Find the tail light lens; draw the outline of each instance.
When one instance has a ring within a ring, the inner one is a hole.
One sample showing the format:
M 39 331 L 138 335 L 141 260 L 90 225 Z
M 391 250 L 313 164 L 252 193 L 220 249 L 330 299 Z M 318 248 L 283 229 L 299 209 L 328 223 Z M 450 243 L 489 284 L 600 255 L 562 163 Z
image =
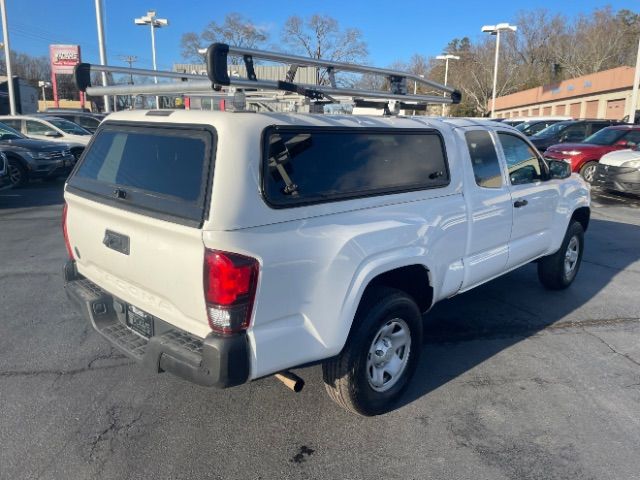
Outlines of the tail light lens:
M 256 259 L 238 254 L 213 250 L 206 250 L 204 261 L 204 289 L 207 312 L 210 327 L 214 331 L 221 334 L 232 334 L 245 330 L 249 327 L 256 290 L 260 265 Z
M 62 228 L 65 245 L 67 250 L 68 256 L 70 260 L 74 260 L 74 255 L 70 243 L 67 228 L 67 211 L 68 207 L 66 202 L 63 207 L 62 220 Z

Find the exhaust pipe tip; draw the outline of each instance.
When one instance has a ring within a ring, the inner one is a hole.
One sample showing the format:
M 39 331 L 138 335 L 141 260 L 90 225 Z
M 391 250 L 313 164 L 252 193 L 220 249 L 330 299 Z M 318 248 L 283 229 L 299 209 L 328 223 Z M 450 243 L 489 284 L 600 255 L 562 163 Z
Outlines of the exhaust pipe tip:
M 286 387 L 295 392 L 298 393 L 302 390 L 305 384 L 304 380 L 296 375 L 288 371 L 284 371 L 276 374 L 274 376 L 283 383 Z

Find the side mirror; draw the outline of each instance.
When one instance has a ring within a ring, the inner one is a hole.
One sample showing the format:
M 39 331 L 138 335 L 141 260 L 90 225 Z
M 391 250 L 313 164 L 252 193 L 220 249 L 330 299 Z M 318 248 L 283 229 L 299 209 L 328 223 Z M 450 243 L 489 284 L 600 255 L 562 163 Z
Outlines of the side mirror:
M 571 165 L 564 161 L 555 160 L 547 159 L 547 161 L 549 168 L 550 179 L 563 179 L 571 177 Z
M 631 148 L 634 146 L 633 142 L 629 142 L 625 140 L 620 140 L 613 144 L 617 147 L 627 148 Z
M 51 130 L 49 130 L 44 133 L 44 136 L 49 137 L 59 137 L 63 136 L 59 133 Z

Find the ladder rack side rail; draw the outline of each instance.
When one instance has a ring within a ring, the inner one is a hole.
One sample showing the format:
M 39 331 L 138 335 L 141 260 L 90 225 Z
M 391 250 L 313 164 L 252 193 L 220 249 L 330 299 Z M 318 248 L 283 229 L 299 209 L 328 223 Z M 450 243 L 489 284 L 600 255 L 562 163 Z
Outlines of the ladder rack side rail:
M 193 80 L 185 82 L 131 85 L 127 84 L 105 86 L 88 86 L 83 91 L 93 96 L 104 95 L 135 95 L 144 94 L 153 95 L 172 94 L 209 93 L 213 96 L 221 94 L 213 90 L 210 80 Z M 299 90 L 310 91 L 324 95 L 332 96 L 374 98 L 392 100 L 411 101 L 435 104 L 452 103 L 451 98 L 438 96 L 427 95 L 395 94 L 388 92 L 356 89 L 336 88 L 306 84 L 294 84 Z M 243 88 L 262 89 L 279 91 L 286 90 L 283 85 L 287 82 L 267 80 L 260 80 L 254 81 L 246 79 L 230 77 L 230 86 Z
M 242 56 L 249 55 L 261 59 L 291 64 L 295 64 L 299 66 L 313 66 L 327 68 L 331 67 L 339 71 L 348 71 L 358 73 L 367 73 L 385 76 L 398 76 L 450 93 L 456 92 L 455 88 L 438 83 L 408 72 L 404 72 L 395 70 L 366 66 L 343 62 L 312 58 L 246 48 L 242 47 L 231 46 L 223 44 L 212 44 L 207 51 L 207 58 L 212 54 L 214 45 L 224 45 L 227 49 L 227 53 L 236 56 Z M 207 67 L 211 62 L 207 60 Z
M 194 93 L 207 93 L 211 96 L 228 95 L 213 91 L 210 80 L 200 80 L 195 81 L 170 83 L 127 85 L 94 86 L 88 86 L 84 91 L 91 96 L 114 95 L 156 95 L 171 94 L 176 95 Z

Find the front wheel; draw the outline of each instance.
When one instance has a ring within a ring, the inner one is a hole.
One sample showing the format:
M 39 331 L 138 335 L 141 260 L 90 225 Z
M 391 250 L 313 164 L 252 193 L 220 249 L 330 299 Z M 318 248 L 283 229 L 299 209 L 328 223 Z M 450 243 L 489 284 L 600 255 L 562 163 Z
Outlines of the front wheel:
M 538 263 L 538 273 L 539 279 L 544 286 L 549 289 L 556 290 L 565 289 L 572 283 L 576 276 L 580 266 L 584 248 L 584 231 L 582 226 L 578 221 L 574 221 L 569 225 L 562 244 L 560 248 L 556 253 L 542 258 Z
M 584 164 L 580 170 L 580 174 L 584 180 L 590 184 L 592 184 L 595 178 L 595 175 L 598 163 L 599 162 L 591 161 Z
M 389 411 L 405 390 L 418 364 L 422 339 L 422 318 L 418 307 L 412 298 L 400 290 L 384 287 L 378 287 L 370 290 L 363 299 L 358 309 L 352 330 L 343 351 L 336 357 L 323 363 L 323 377 L 328 394 L 337 403 L 344 408 L 355 413 L 366 416 L 378 415 Z
M 20 187 L 26 185 L 28 182 L 28 173 L 25 167 L 18 161 L 13 159 L 9 159 L 9 175 L 10 181 L 13 187 Z

